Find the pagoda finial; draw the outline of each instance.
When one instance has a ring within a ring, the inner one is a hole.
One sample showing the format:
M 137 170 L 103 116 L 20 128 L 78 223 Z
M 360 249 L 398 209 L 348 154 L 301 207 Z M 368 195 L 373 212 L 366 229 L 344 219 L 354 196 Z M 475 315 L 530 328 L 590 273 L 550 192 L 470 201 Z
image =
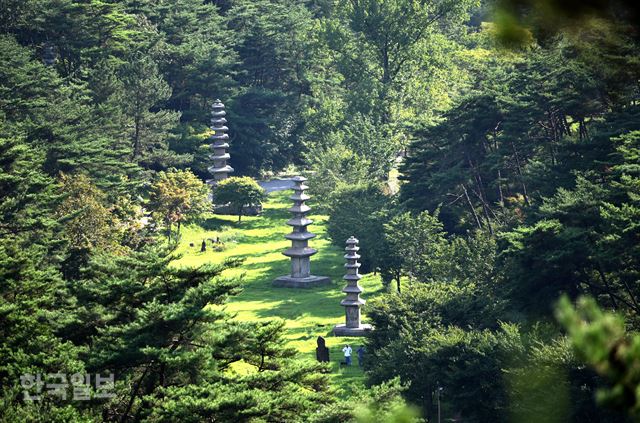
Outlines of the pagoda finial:
M 213 161 L 213 165 L 208 168 L 209 172 L 213 175 L 213 179 L 206 181 L 210 184 L 214 186 L 222 180 L 226 179 L 234 169 L 226 163 L 231 158 L 227 150 L 229 146 L 228 142 L 229 138 L 228 134 L 227 120 L 225 119 L 226 113 L 224 104 L 217 98 L 212 105 L 211 117 L 211 128 L 213 132 L 209 139 L 212 142 L 210 146 L 213 153 L 208 157 Z

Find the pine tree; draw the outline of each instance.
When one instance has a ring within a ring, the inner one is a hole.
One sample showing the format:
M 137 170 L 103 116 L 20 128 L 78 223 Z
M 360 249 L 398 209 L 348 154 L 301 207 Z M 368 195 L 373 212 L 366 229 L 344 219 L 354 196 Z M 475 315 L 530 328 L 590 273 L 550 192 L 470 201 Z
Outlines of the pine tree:
M 179 113 L 160 109 L 162 103 L 170 98 L 171 90 L 160 74 L 156 63 L 150 58 L 142 53 L 135 53 L 130 61 L 121 68 L 121 77 L 126 95 L 125 99 L 125 112 L 131 118 L 132 124 L 129 132 L 131 160 L 147 169 L 160 170 L 184 163 L 191 158 L 187 155 L 180 156 L 168 150 L 168 139 L 169 133 L 178 123 Z
M 227 297 L 239 292 L 240 280 L 221 277 L 223 270 L 241 263 L 236 259 L 221 265 L 192 268 L 175 267 L 171 264 L 175 257 L 168 251 L 156 248 L 150 248 L 122 257 L 103 255 L 95 256 L 80 282 L 74 283 L 74 293 L 82 305 L 77 319 L 65 328 L 66 333 L 73 334 L 74 342 L 91 345 L 91 353 L 86 356 L 88 370 L 104 373 L 115 372 L 117 397 L 106 404 L 103 415 L 108 420 L 128 421 L 146 419 L 196 421 L 211 419 L 239 421 L 260 418 L 269 421 L 300 421 L 316 406 L 328 402 L 325 377 L 318 373 L 324 367 L 319 364 L 299 362 L 294 359 L 295 351 L 284 346 L 283 321 L 241 324 L 230 320 L 221 307 Z M 233 364 L 242 361 L 255 370 L 243 375 L 234 373 Z
M 80 412 L 70 408 L 55 398 L 35 403 L 24 402 L 20 384 L 21 376 L 62 372 L 71 374 L 83 371 L 84 365 L 78 357 L 80 348 L 60 338 L 59 333 L 73 315 L 73 299 L 68 293 L 58 268 L 58 257 L 64 251 L 64 247 L 56 237 L 61 228 L 53 218 L 54 210 L 59 200 L 55 183 L 42 172 L 43 157 L 41 153 L 32 151 L 22 138 L 10 140 L 0 137 L 0 365 L 0 412 L 4 421 L 29 420 L 45 415 L 52 419 L 67 419 L 71 421 L 78 418 Z M 29 393 L 37 395 L 36 388 Z

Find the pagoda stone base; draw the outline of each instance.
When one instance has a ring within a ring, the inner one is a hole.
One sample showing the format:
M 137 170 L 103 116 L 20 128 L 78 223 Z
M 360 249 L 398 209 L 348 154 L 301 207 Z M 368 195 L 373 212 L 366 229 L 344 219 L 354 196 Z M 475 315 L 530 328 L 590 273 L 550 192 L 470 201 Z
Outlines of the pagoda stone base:
M 283 276 L 279 277 L 273 281 L 273 286 L 277 287 L 298 288 L 310 288 L 327 285 L 331 283 L 331 281 L 329 277 L 311 275 L 307 277 L 303 278 L 288 276 Z
M 344 324 L 339 324 L 334 327 L 333 332 L 334 336 L 353 337 L 357 337 L 368 336 L 372 332 L 373 328 L 370 324 L 362 324 L 358 327 L 352 328 L 348 327 Z

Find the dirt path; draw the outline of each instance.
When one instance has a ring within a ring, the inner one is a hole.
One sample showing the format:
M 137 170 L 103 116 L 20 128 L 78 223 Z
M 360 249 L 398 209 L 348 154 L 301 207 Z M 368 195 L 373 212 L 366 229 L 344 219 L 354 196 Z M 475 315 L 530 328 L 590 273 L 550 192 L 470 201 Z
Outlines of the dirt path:
M 259 184 L 267 193 L 286 190 L 294 188 L 294 182 L 290 179 L 276 179 L 274 180 L 264 181 L 260 181 Z

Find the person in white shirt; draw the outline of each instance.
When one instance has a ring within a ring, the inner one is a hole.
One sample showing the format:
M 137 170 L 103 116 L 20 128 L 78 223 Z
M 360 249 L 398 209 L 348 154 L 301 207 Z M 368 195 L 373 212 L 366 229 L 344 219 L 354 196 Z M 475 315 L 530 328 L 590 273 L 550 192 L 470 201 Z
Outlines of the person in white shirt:
M 344 354 L 346 365 L 349 366 L 351 365 L 351 360 L 352 348 L 347 344 L 342 350 Z

